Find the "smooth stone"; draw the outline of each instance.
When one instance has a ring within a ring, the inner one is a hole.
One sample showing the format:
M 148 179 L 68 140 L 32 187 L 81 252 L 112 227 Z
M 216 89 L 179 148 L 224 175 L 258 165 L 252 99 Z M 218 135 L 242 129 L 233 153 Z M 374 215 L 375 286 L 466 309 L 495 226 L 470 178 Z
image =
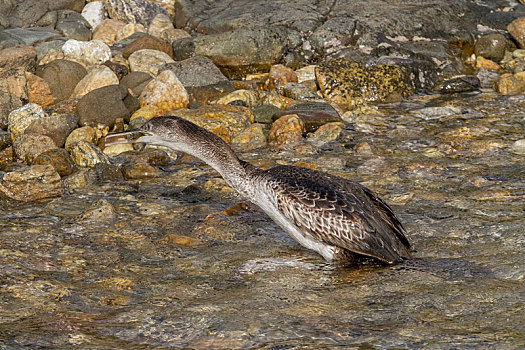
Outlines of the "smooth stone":
M 62 36 L 55 32 L 45 31 L 38 28 L 12 28 L 2 31 L 15 39 L 21 44 L 33 46 L 37 44 L 59 38 Z
M 163 52 L 155 50 L 146 49 L 142 49 L 131 54 L 128 59 L 130 65 L 130 69 L 132 72 L 139 71 L 148 73 L 155 77 L 158 73 L 159 67 L 167 63 L 171 63 L 175 62 L 169 55 Z
M 54 197 L 63 194 L 63 187 L 60 180 L 60 176 L 51 165 L 33 165 L 21 169 L 6 173 L 0 173 L 0 191 L 10 198 L 21 201 L 32 201 L 50 197 Z
M 32 134 L 23 134 L 19 135 L 13 143 L 13 150 L 16 157 L 21 160 L 25 163 L 29 165 L 33 162 L 36 157 L 42 153 L 50 150 L 58 148 L 50 137 L 44 135 Z
M 106 17 L 107 19 L 107 13 L 103 1 L 94 1 L 86 3 L 86 4 L 82 10 L 81 14 L 86 20 L 90 24 L 91 28 L 95 29 Z
M 259 90 L 237 90 L 232 92 L 227 95 L 222 97 L 213 103 L 220 104 L 227 104 L 231 102 L 240 100 L 245 102 L 247 106 L 252 108 L 264 105 L 271 105 L 275 106 L 280 109 L 284 107 L 285 103 L 284 102 L 279 95 L 274 92 L 263 91 Z
M 268 78 L 268 90 L 271 91 L 276 90 L 281 91 L 283 87 L 284 87 L 286 83 L 293 82 L 297 83 L 298 79 L 297 74 L 292 69 L 280 64 L 276 65 L 271 66 Z
M 273 105 L 264 105 L 253 108 L 252 111 L 254 116 L 254 120 L 256 123 L 269 124 L 273 123 L 280 115 L 280 109 Z
M 125 143 L 121 144 L 107 145 L 105 145 L 103 151 L 108 157 L 114 157 L 126 152 L 135 150 L 134 149 L 133 144 Z
M 76 62 L 68 60 L 56 60 L 37 68 L 35 74 L 43 79 L 48 84 L 55 102 L 61 101 L 69 99 L 75 88 L 82 78 L 87 75 L 86 69 L 80 64 Z
M 22 45 L 7 48 L 0 50 L 0 69 L 11 69 L 22 68 L 27 71 L 34 71 L 36 64 L 36 51 L 33 46 Z
M 305 132 L 305 128 L 304 123 L 298 115 L 294 114 L 290 114 L 281 117 L 274 122 L 271 126 L 270 130 L 268 134 L 268 143 L 273 146 L 282 146 L 293 145 L 303 140 L 303 135 Z
M 98 182 L 107 182 L 105 181 L 114 182 L 119 182 L 124 181 L 124 177 L 122 172 L 119 166 L 113 164 L 101 163 L 97 163 L 95 166 L 95 170 L 97 177 Z
M 295 102 L 288 105 L 286 109 L 280 111 L 280 115 L 294 114 L 299 116 L 303 121 L 306 132 L 312 132 L 324 124 L 334 122 L 341 122 L 342 120 L 339 114 L 330 104 L 321 102 Z
M 116 211 L 113 205 L 104 199 L 100 199 L 100 200 L 96 202 L 93 206 L 81 215 L 81 219 L 84 221 L 100 223 L 104 223 L 111 222 L 116 219 L 117 215 Z
M 152 20 L 149 26 L 148 30 L 148 34 L 152 36 L 160 39 L 163 32 L 167 30 L 171 30 L 175 29 L 171 18 L 165 14 L 157 14 Z
M 79 100 L 77 104 L 77 113 L 79 117 L 79 123 L 81 126 L 88 125 L 103 124 L 112 127 L 118 118 L 122 118 L 125 120 L 129 120 L 130 115 L 137 109 L 136 98 L 128 94 L 127 89 L 121 85 L 110 85 L 90 91 Z M 134 100 L 135 102 L 129 104 L 127 100 L 131 101 Z M 129 108 L 132 104 L 133 108 Z
M 72 131 L 67 138 L 64 147 L 69 152 L 74 144 L 80 141 L 85 141 L 91 143 L 95 143 L 97 139 L 97 133 L 96 129 L 90 126 L 83 126 Z
M 154 2 L 142 0 L 104 0 L 104 3 L 110 18 L 114 18 L 127 23 L 138 23 L 148 27 L 154 18 L 159 14 L 168 15 L 167 11 L 163 9 L 161 5 Z
M 100 66 L 95 66 L 91 67 L 87 75 L 78 83 L 73 92 L 71 96 L 73 98 L 79 98 L 83 96 L 89 92 L 99 88 L 111 85 L 119 85 L 119 80 L 116 74 L 108 67 L 104 65 Z
M 94 28 L 93 33 L 93 40 L 99 40 L 103 41 L 106 45 L 113 45 L 117 40 L 117 34 L 126 24 L 126 23 L 116 19 L 104 19 L 98 26 Z
M 133 36 L 138 33 L 140 35 L 136 36 L 139 37 L 143 35 L 146 35 L 146 30 L 142 24 L 130 23 L 128 23 L 120 29 L 117 33 L 115 38 L 117 41 L 121 41 Z
M 154 105 L 147 105 L 143 107 L 142 107 L 133 113 L 131 117 L 130 118 L 130 122 L 131 122 L 137 118 L 144 118 L 145 120 L 149 120 L 154 117 L 160 116 L 164 114 L 164 110 L 161 108 Z
M 514 142 L 511 147 L 513 153 L 521 155 L 525 155 L 525 139 L 521 139 Z
M 108 45 L 106 45 L 103 41 L 98 39 L 86 42 L 70 39 L 62 46 L 62 50 L 66 58 L 67 58 L 90 65 L 95 64 L 101 64 L 110 59 L 111 57 L 111 51 Z
M 525 49 L 525 17 L 520 17 L 511 22 L 507 27 L 507 30 L 516 41 L 521 49 Z
M 25 129 L 24 133 L 44 135 L 50 137 L 54 142 L 57 147 L 63 147 L 68 136 L 78 126 L 79 117 L 73 114 L 64 114 L 62 115 L 53 115 L 43 118 L 36 119 Z
M 184 108 L 188 106 L 189 102 L 189 97 L 187 91 L 172 71 L 167 70 L 162 72 L 145 87 L 140 94 L 139 99 L 141 106 L 149 105 L 153 105 L 165 111 L 172 109 Z
M 138 163 L 129 163 L 124 165 L 122 170 L 125 178 L 128 179 L 133 179 L 152 178 L 160 176 L 163 173 L 151 165 L 143 162 Z
M 61 148 L 57 148 L 55 149 L 51 149 L 47 151 L 41 153 L 33 160 L 32 165 L 52 165 L 53 167 L 61 177 L 67 176 L 72 174 L 74 170 L 74 166 L 70 158 L 69 153 L 65 149 Z
M 231 141 L 232 145 L 236 151 L 241 152 L 247 152 L 259 148 L 263 148 L 267 146 L 267 138 L 264 132 L 264 124 L 252 124 L 239 133 L 233 137 Z
M 144 88 L 153 78 L 149 73 L 141 72 L 131 72 L 121 79 L 120 84 L 125 86 L 129 89 L 131 89 L 133 95 L 138 97 L 141 93 Z
M 503 35 L 498 33 L 494 33 L 481 36 L 475 43 L 474 52 L 477 56 L 481 56 L 488 59 L 498 62 L 502 60 L 505 54 L 506 50 L 512 47 L 511 41 Z
M 191 38 L 191 36 L 189 33 L 182 29 L 170 28 L 171 29 L 166 29 L 162 31 L 159 38 L 167 42 L 172 44 L 172 50 L 173 48 L 173 43 L 178 40 L 180 39 L 187 38 Z
M 325 144 L 332 141 L 336 140 L 342 133 L 344 129 L 344 123 L 340 122 L 331 122 L 321 126 L 313 133 L 308 135 L 307 140 L 308 141 L 317 147 L 320 147 Z
M 69 152 L 71 156 L 72 161 L 78 166 L 83 167 L 94 167 L 98 163 L 110 163 L 108 156 L 103 153 L 98 147 L 93 144 L 89 142 L 83 141 L 78 141 L 71 146 Z
M 83 41 L 89 41 L 92 35 L 91 28 L 90 24 L 85 19 L 82 15 L 74 11 L 65 10 L 59 12 L 58 19 L 55 29 L 65 37 L 72 39 Z
M 49 86 L 45 80 L 29 72 L 25 72 L 25 75 L 27 83 L 27 87 L 28 101 L 39 105 L 43 107 L 49 106 L 54 104 L 54 100 Z
M 14 110 L 9 114 L 8 119 L 8 130 L 11 134 L 13 142 L 18 136 L 24 132 L 26 128 L 30 125 L 36 120 L 40 118 L 44 118 L 45 116 L 43 109 L 38 105 L 33 103 L 29 103 L 24 106 Z
M 172 58 L 173 56 L 173 50 L 171 45 L 166 42 L 146 33 L 145 35 L 141 36 L 127 45 L 123 51 L 123 57 L 128 59 L 130 55 L 137 51 L 141 50 L 146 49 L 154 50 L 164 52 Z
M 311 101 L 318 100 L 321 98 L 313 90 L 305 85 L 299 83 L 291 82 L 287 82 L 281 89 L 284 96 L 295 100 L 302 101 Z
M 441 83 L 439 88 L 442 93 L 455 93 L 468 92 L 478 90 L 481 86 L 480 80 L 477 76 L 467 75 L 457 77 L 450 79 L 446 80 L 442 83 Z

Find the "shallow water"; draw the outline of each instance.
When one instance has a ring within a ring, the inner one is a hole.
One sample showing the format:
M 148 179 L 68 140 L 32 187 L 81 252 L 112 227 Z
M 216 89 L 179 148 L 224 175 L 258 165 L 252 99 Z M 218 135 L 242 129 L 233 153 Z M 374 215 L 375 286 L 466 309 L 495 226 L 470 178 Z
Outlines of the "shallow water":
M 345 269 L 328 265 L 318 256 L 300 247 L 262 213 L 252 206 L 229 208 L 240 202 L 209 167 L 202 164 L 175 164 L 165 169 L 161 178 L 112 184 L 102 183 L 60 198 L 33 203 L 0 202 L 0 348 L 40 347 L 105 349 L 110 348 L 150 349 L 168 347 L 211 349 L 255 348 L 260 349 L 329 348 L 384 349 L 389 348 L 434 349 L 466 348 L 481 349 L 515 349 L 525 345 L 525 216 L 525 156 L 513 153 L 511 144 L 525 135 L 525 98 L 482 94 L 446 100 L 432 97 L 413 98 L 398 105 L 379 106 L 384 116 L 348 117 L 347 129 L 340 141 L 323 146 L 317 153 L 280 153 L 263 150 L 240 155 L 246 160 L 263 164 L 304 162 L 328 172 L 360 181 L 383 196 L 400 216 L 416 249 L 413 260 L 391 268 L 371 263 Z M 114 218 L 92 221 L 82 215 L 103 198 L 115 207 Z M 455 107 L 447 113 L 443 106 Z

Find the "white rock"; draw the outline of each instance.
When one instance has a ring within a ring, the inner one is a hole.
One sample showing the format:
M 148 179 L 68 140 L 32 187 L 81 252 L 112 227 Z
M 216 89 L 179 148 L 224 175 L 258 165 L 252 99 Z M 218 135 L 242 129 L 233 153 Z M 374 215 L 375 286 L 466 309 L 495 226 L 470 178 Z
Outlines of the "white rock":
M 106 86 L 119 84 L 119 80 L 115 73 L 107 66 L 102 65 L 100 66 L 95 66 L 91 67 L 89 73 L 77 84 L 71 97 L 74 98 L 78 98 L 83 96 L 89 92 L 96 89 Z
M 28 127 L 37 119 L 45 117 L 45 114 L 41 106 L 34 103 L 29 103 L 21 107 L 14 110 L 8 115 L 8 130 L 11 134 L 12 140 L 14 141 L 18 135 L 22 134 L 25 130 Z
M 111 51 L 108 45 L 107 45 L 102 41 L 98 39 L 86 42 L 70 39 L 63 45 L 62 50 L 66 58 L 72 59 L 78 62 L 90 65 L 93 64 L 101 64 L 110 59 L 111 57 Z
M 97 27 L 107 16 L 107 12 L 104 5 L 103 1 L 95 1 L 91 2 L 88 2 L 84 7 L 81 13 L 84 18 L 86 19 L 93 29 Z

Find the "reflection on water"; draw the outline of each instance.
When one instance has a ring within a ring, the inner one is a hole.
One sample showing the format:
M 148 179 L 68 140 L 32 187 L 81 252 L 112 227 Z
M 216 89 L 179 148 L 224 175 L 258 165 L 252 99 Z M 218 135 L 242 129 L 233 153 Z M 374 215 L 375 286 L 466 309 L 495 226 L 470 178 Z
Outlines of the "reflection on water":
M 208 349 L 256 348 L 283 349 L 343 346 L 356 349 L 411 348 L 518 348 L 525 343 L 524 233 L 525 183 L 525 156 L 512 151 L 513 142 L 524 137 L 525 100 L 480 94 L 449 102 L 436 100 L 424 103 L 415 99 L 398 106 L 382 106 L 383 117 L 349 116 L 347 130 L 340 142 L 323 146 L 317 154 L 288 154 L 263 151 L 241 155 L 253 163 L 264 158 L 279 162 L 306 162 L 332 173 L 358 180 L 382 194 L 402 217 L 416 249 L 413 260 L 391 268 L 371 263 L 349 268 L 332 267 L 313 253 L 303 249 L 253 206 L 229 208 L 240 201 L 227 190 L 218 190 L 222 183 L 214 172 L 204 165 L 174 165 L 160 178 L 117 184 L 100 184 L 62 198 L 27 204 L 4 202 L 0 203 L 0 341 L 8 347 L 111 348 L 153 348 L 169 346 Z M 112 204 L 116 217 L 91 221 L 83 214 L 102 199 Z M 203 186 L 212 179 L 216 187 Z

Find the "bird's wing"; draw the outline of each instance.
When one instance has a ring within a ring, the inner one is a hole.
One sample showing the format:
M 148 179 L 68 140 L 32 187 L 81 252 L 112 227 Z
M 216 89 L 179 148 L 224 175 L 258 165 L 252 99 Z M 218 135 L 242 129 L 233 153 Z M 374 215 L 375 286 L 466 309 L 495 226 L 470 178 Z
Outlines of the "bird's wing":
M 299 228 L 322 242 L 343 248 L 356 253 L 373 257 L 388 263 L 394 263 L 408 256 L 409 243 L 405 236 L 403 227 L 390 208 L 371 191 L 356 183 L 305 168 L 281 166 L 271 169 L 267 172 L 272 173 L 270 182 L 276 204 L 279 210 Z

